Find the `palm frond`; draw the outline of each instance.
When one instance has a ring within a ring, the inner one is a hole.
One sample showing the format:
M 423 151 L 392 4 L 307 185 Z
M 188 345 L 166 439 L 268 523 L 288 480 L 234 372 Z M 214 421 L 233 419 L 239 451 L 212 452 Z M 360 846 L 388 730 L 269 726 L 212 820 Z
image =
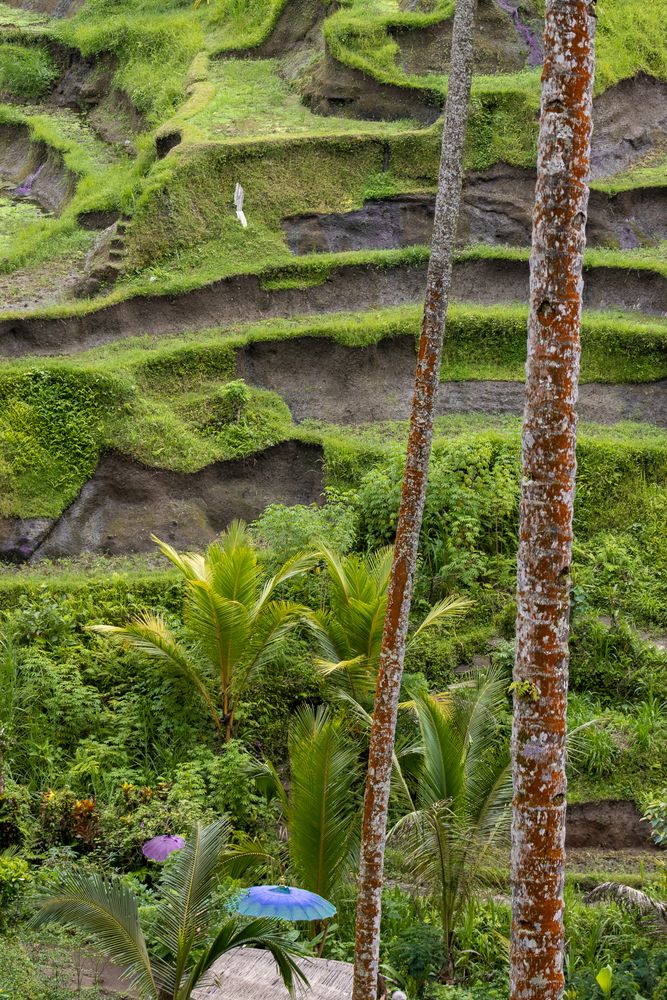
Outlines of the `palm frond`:
M 598 726 L 602 727 L 606 724 L 606 720 L 602 717 L 596 717 L 585 722 L 575 727 L 569 728 L 566 735 L 566 748 L 568 765 L 575 771 L 579 770 L 580 765 L 585 765 L 586 760 L 589 750 L 589 744 L 586 738 L 590 729 Z
M 337 553 L 325 546 L 322 546 L 320 553 L 325 563 L 331 584 L 338 599 L 347 601 L 350 591 L 350 583 L 346 569 L 346 562 Z
M 252 633 L 249 639 L 243 661 L 233 682 L 234 693 L 237 697 L 244 689 L 253 674 L 272 658 L 285 636 L 299 625 L 308 615 L 307 609 L 297 603 L 286 601 L 272 601 L 265 605 L 259 618 L 254 621 Z
M 329 611 L 320 610 L 311 613 L 309 623 L 322 658 L 331 662 L 337 662 L 344 658 L 345 635 L 340 633 L 335 619 Z
M 154 933 L 162 945 L 176 957 L 173 982 L 168 985 L 177 985 L 185 971 L 192 947 L 205 938 L 211 894 L 223 867 L 225 849 L 229 835 L 229 824 L 223 817 L 206 826 L 196 825 L 183 848 L 178 852 L 174 861 L 166 870 L 161 881 Z
M 224 954 L 236 948 L 246 946 L 263 948 L 269 951 L 274 959 L 279 973 L 286 988 L 293 994 L 297 981 L 308 988 L 308 980 L 293 956 L 304 953 L 271 918 L 258 918 L 248 922 L 243 922 L 237 918 L 229 918 L 191 971 L 179 994 L 179 998 L 189 998 L 192 991 L 198 986 L 214 985 L 210 972 L 212 965 Z
M 375 585 L 378 594 L 386 592 L 388 587 L 393 559 L 393 546 L 384 546 L 367 555 L 365 561 L 368 574 Z
M 599 885 L 584 897 L 586 903 L 592 904 L 610 900 L 642 916 L 650 917 L 660 928 L 663 933 L 667 934 L 667 902 L 657 900 L 642 891 L 620 883 L 606 882 Z
M 287 560 L 271 578 L 267 580 L 260 596 L 253 610 L 254 615 L 258 614 L 262 608 L 272 597 L 277 587 L 284 582 L 313 568 L 319 561 L 319 553 L 300 553 Z
M 184 679 L 196 689 L 209 710 L 217 728 L 221 727 L 216 705 L 204 676 L 189 649 L 178 640 L 168 627 L 162 616 L 158 614 L 144 613 L 123 627 L 104 625 L 91 626 L 90 630 L 98 634 L 114 637 L 142 654 L 159 659 L 162 666 L 173 674 Z
M 347 872 L 355 856 L 358 839 L 358 805 L 353 792 L 361 771 L 356 749 L 329 711 L 321 707 L 317 711 L 305 706 L 297 714 L 290 730 L 289 745 L 291 784 L 287 817 L 289 830 L 289 848 L 292 865 L 298 874 L 304 887 L 325 896 L 331 893 Z
M 151 535 L 151 540 L 157 545 L 160 550 L 179 570 L 187 580 L 204 578 L 205 570 L 205 561 L 203 556 L 198 553 L 178 553 L 172 546 L 162 541 L 156 535 Z
M 435 604 L 416 630 L 412 634 L 408 643 L 408 649 L 419 636 L 435 625 L 445 621 L 449 622 L 457 620 L 465 616 L 474 605 L 473 601 L 467 598 L 455 596 L 450 596 Z
M 463 793 L 465 782 L 465 756 L 464 741 L 457 725 L 447 706 L 443 707 L 433 698 L 421 696 L 415 699 L 415 708 L 420 728 L 423 756 L 418 797 L 420 805 L 427 806 L 439 802 L 458 799 Z
M 509 746 L 506 744 L 495 748 L 486 761 L 480 760 L 476 771 L 467 773 L 466 790 L 466 813 L 471 829 L 471 844 L 474 840 L 473 849 L 479 856 L 488 849 L 494 850 L 507 842 L 510 834 L 511 806 L 513 789 Z
M 451 913 L 459 892 L 464 858 L 467 845 L 467 831 L 452 810 L 450 802 L 444 801 L 406 815 L 390 830 L 390 839 L 399 839 L 407 863 L 412 873 L 440 897 L 442 910 Z
M 315 659 L 314 664 L 319 673 L 335 688 L 341 693 L 347 694 L 357 702 L 362 700 L 367 701 L 372 698 L 376 683 L 375 671 L 366 656 L 362 654 L 351 659 L 334 662 L 321 659 Z
M 224 539 L 213 544 L 207 549 L 206 560 L 207 580 L 216 594 L 223 598 L 241 603 L 249 612 L 258 596 L 262 575 L 262 570 L 258 563 L 256 551 L 246 540 L 233 545 Z
M 470 687 L 459 692 L 456 696 L 458 725 L 466 746 L 466 768 L 469 774 L 475 772 L 479 761 L 485 761 L 498 743 L 499 716 L 507 704 L 507 695 L 508 679 L 503 669 L 491 667 L 475 676 Z
M 210 661 L 219 677 L 222 688 L 228 688 L 231 684 L 234 668 L 244 654 L 250 634 L 250 625 L 248 611 L 242 603 L 220 595 L 208 581 L 192 581 L 186 592 L 185 618 L 188 631 L 197 638 L 198 643 Z
M 258 790 L 269 801 L 277 798 L 284 814 L 287 810 L 287 795 L 277 770 L 271 761 L 252 759 L 244 768 L 244 774 L 255 783 Z
M 223 872 L 233 878 L 256 881 L 270 879 L 282 874 L 285 860 L 280 851 L 271 850 L 267 849 L 266 842 L 258 837 L 254 837 L 242 832 L 237 832 L 233 841 L 225 848 L 223 858 Z
M 475 678 L 473 682 L 446 692 L 445 701 L 418 693 L 413 702 L 420 729 L 420 743 L 409 750 L 414 759 L 418 809 L 411 811 L 396 824 L 391 833 L 407 852 L 410 866 L 436 893 L 445 929 L 451 929 L 479 880 L 481 869 L 490 856 L 508 838 L 511 798 L 511 770 L 507 745 L 499 737 L 499 718 L 506 702 L 507 680 L 498 672 L 491 671 L 488 675 Z
M 224 551 L 231 552 L 240 547 L 248 547 L 251 541 L 250 536 L 246 522 L 237 518 L 232 521 L 221 534 L 218 540 L 215 544 Z
M 421 763 L 420 745 L 411 741 L 408 745 L 397 742 L 392 757 L 393 764 L 392 773 L 392 792 L 400 802 L 403 808 L 412 811 L 414 806 L 409 786 L 404 771 L 404 761 L 409 761 L 410 765 L 414 765 L 414 757 L 416 753 Z M 345 704 L 355 720 L 369 735 L 372 724 L 372 716 L 355 698 L 344 691 L 340 691 L 337 696 L 339 700 Z
M 135 897 L 120 879 L 109 880 L 96 873 L 84 873 L 73 870 L 51 889 L 36 898 L 37 912 L 30 921 L 35 928 L 50 922 L 57 922 L 80 930 L 94 937 L 104 954 L 123 969 L 124 977 L 145 996 L 152 999 L 158 997 L 158 989 L 143 933 L 140 926 L 138 909 Z

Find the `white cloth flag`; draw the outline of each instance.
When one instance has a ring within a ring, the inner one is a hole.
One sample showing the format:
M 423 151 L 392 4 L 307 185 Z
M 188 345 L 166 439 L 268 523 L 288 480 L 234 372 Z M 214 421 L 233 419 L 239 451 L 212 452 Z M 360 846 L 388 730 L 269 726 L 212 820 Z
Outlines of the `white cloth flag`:
M 243 210 L 245 192 L 241 185 L 237 182 L 235 189 L 234 198 L 234 202 L 236 209 L 236 215 L 243 228 L 247 228 L 247 220 Z

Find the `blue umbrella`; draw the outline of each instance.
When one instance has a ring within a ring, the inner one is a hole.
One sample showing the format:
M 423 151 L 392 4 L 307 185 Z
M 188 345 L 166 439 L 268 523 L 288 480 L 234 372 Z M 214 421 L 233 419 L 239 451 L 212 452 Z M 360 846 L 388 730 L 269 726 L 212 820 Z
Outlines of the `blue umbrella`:
M 243 891 L 237 905 L 238 913 L 250 916 L 268 916 L 293 921 L 308 921 L 328 919 L 336 913 L 336 907 L 324 898 L 310 891 L 285 885 L 274 885 L 272 886 L 255 886 Z

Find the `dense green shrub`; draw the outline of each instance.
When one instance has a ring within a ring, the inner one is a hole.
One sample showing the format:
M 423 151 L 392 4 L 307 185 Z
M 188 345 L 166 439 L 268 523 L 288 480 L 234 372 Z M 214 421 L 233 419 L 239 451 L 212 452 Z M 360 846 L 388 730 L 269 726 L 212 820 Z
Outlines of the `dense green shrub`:
M 417 996 L 423 996 L 427 982 L 437 977 L 444 964 L 444 952 L 441 929 L 429 923 L 415 924 L 405 929 L 401 935 L 393 939 L 387 951 L 389 964 L 412 984 Z
M 650 820 L 653 836 L 656 843 L 663 846 L 667 843 L 667 789 L 663 789 L 661 794 L 652 798 L 646 805 L 644 812 L 644 818 Z
M 27 789 L 9 778 L 5 778 L 4 790 L 0 796 L 0 851 L 21 844 L 28 835 L 30 827 L 30 817 L 31 797 Z
M 32 1000 L 56 1000 L 37 967 L 21 944 L 0 937 L 0 1000 L 16 1000 L 20 997 Z
M 588 614 L 575 617 L 570 640 L 571 653 L 570 681 L 572 690 L 596 694 L 608 702 L 633 701 L 641 700 L 651 693 L 661 700 L 667 697 L 667 676 L 665 655 L 650 643 L 641 640 L 634 629 L 622 621 L 615 625 L 602 621 L 596 616 Z
M 256 681 L 243 699 L 240 710 L 244 739 L 257 755 L 281 762 L 286 759 L 288 724 L 298 706 L 304 702 L 316 704 L 326 700 L 322 676 L 313 666 L 311 649 L 304 639 L 289 637 L 282 649 L 278 650 L 271 663 L 259 671 Z
M 499 557 L 512 558 L 516 545 L 519 491 L 519 446 L 490 435 L 485 438 L 457 441 L 448 447 L 436 448 L 431 465 L 421 540 L 422 559 L 428 566 L 429 574 L 445 592 L 453 587 L 470 586 L 489 576 L 492 566 L 497 571 Z M 374 548 L 392 541 L 395 533 L 402 480 L 402 458 L 373 470 L 363 478 L 359 492 L 360 540 L 363 547 Z
M 94 471 L 101 443 L 100 429 L 110 413 L 122 408 L 128 397 L 129 387 L 116 378 L 95 374 L 79 373 L 75 376 L 64 367 L 0 374 L 0 485 L 3 495 L 0 513 L 23 513 L 27 516 L 47 516 L 60 513 L 62 506 L 74 497 L 82 484 Z
M 347 553 L 353 546 L 355 540 L 357 516 L 356 505 L 356 493 L 341 493 L 334 489 L 328 489 L 325 504 L 287 506 L 280 504 L 270 504 L 251 526 L 252 537 L 265 549 L 272 562 L 278 564 L 303 551 L 312 550 L 324 545 L 341 553 Z
M 17 904 L 32 880 L 32 876 L 29 864 L 25 860 L 10 852 L 0 852 L 0 929 L 7 926 L 14 916 Z

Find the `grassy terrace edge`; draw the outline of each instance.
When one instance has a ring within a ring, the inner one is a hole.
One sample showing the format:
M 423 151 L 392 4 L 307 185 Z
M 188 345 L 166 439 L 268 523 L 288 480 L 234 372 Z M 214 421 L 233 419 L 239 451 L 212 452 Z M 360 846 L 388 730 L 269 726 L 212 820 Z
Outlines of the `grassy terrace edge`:
M 0 313 L 0 321 L 40 319 L 61 319 L 69 317 L 92 316 L 108 307 L 140 297 L 152 299 L 199 290 L 229 277 L 255 275 L 264 289 L 306 288 L 325 283 L 335 269 L 349 266 L 374 268 L 383 270 L 404 265 L 421 266 L 429 260 L 429 247 L 413 246 L 398 250 L 350 251 L 339 253 L 316 253 L 255 269 L 248 267 L 229 273 L 218 274 L 190 272 L 180 274 L 175 278 L 152 282 L 147 279 L 131 288 L 119 288 L 99 298 L 60 303 L 32 310 L 10 310 Z M 586 252 L 585 269 L 617 269 L 655 274 L 667 279 L 667 260 L 648 251 L 634 252 L 594 249 Z M 480 245 L 463 249 L 454 256 L 457 263 L 471 261 L 529 261 L 529 249 Z

